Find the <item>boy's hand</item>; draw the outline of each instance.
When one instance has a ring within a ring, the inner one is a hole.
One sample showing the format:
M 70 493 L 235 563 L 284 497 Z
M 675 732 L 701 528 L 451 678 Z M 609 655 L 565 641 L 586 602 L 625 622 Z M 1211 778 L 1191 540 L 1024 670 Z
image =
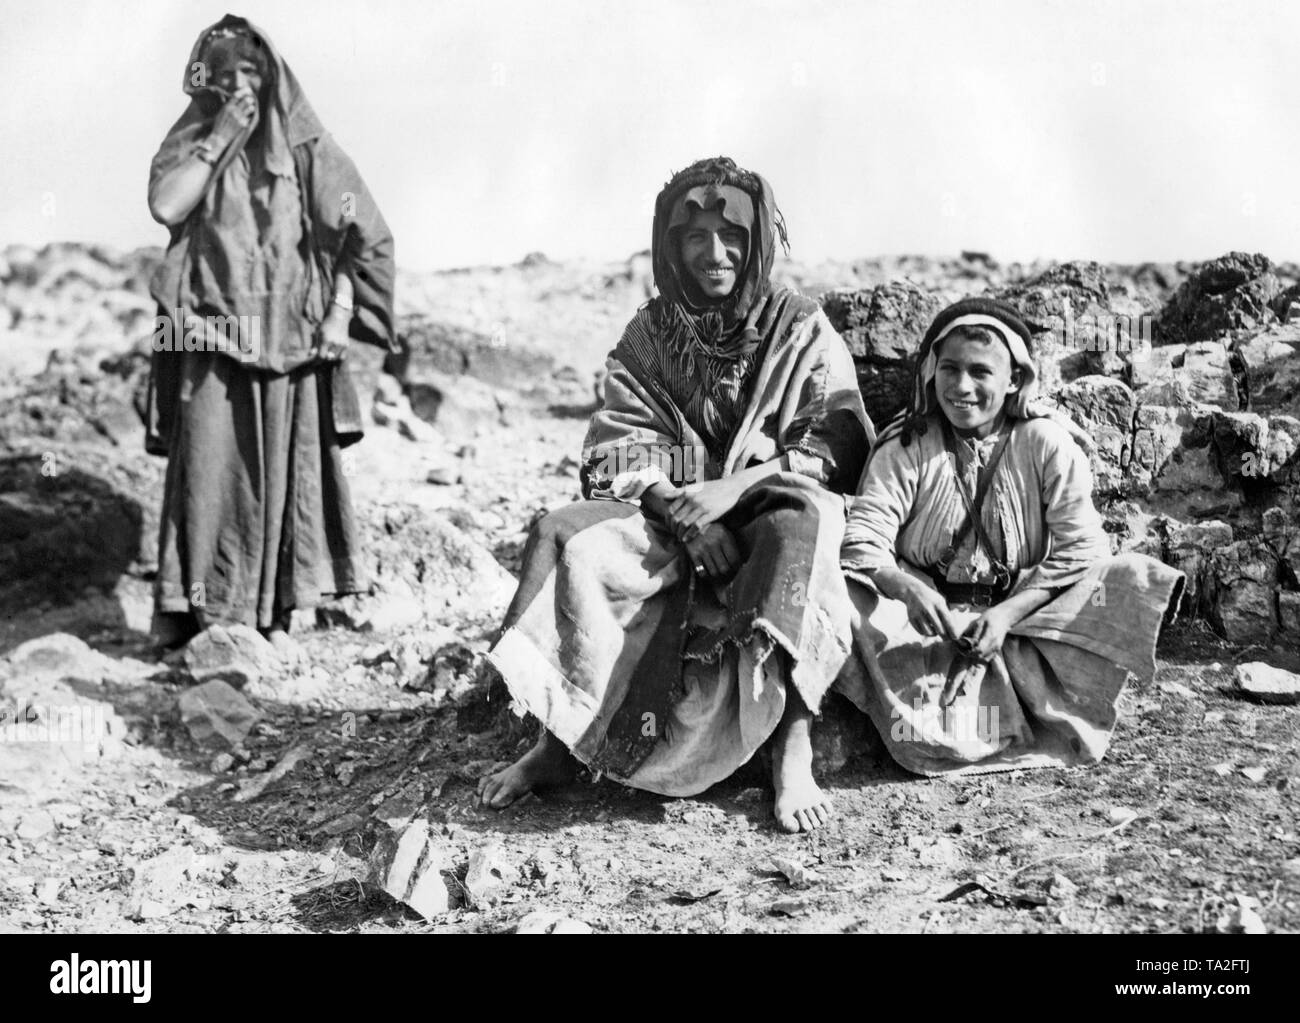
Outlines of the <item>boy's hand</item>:
M 1001 604 L 988 609 L 980 617 L 970 624 L 962 635 L 967 642 L 969 655 L 983 662 L 989 662 L 1001 649 L 1009 629 L 1013 623 Z
M 351 313 L 332 303 L 329 311 L 317 331 L 316 343 L 311 352 L 312 357 L 328 362 L 342 361 L 346 353 L 349 339 L 348 332 Z
M 956 624 L 946 600 L 938 591 L 916 579 L 900 574 L 889 588 L 885 595 L 902 601 L 907 609 L 909 621 L 914 629 L 923 636 L 930 637 L 943 636 L 955 640 L 958 634 Z
M 742 560 L 739 548 L 729 531 L 721 525 L 715 523 L 705 527 L 696 537 L 684 543 L 686 553 L 695 574 L 717 580 L 729 579 L 741 566 Z

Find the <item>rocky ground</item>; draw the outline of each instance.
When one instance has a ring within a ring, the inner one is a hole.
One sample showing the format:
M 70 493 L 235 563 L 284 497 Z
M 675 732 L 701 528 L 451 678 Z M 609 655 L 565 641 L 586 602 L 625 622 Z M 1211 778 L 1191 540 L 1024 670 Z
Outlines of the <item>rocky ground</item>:
M 1092 769 L 925 781 L 884 761 L 862 719 L 832 702 L 818 736 L 818 767 L 840 811 L 831 828 L 808 837 L 776 831 L 761 763 L 695 800 L 666 800 L 587 778 L 495 814 L 474 806 L 476 778 L 526 747 L 532 735 L 477 669 L 510 591 L 530 522 L 577 495 L 577 456 L 602 357 L 647 291 L 645 256 L 612 266 L 554 264 L 534 255 L 518 266 L 402 277 L 399 305 L 408 354 L 352 353 L 373 421 L 348 470 L 365 527 L 374 592 L 297 616 L 303 663 L 288 666 L 241 629 L 207 636 L 180 654 L 160 659 L 146 641 L 163 462 L 144 455 L 137 411 L 151 314 L 143 284 L 155 255 L 62 245 L 38 252 L 10 246 L 0 261 L 0 695 L 0 929 L 61 931 L 563 931 L 567 930 L 1288 931 L 1300 926 L 1297 735 L 1300 716 L 1279 673 L 1275 692 L 1242 690 L 1241 664 L 1295 669 L 1300 623 L 1295 459 L 1300 435 L 1300 324 L 1295 269 L 1239 253 L 1201 266 L 1000 266 L 984 255 L 780 268 L 783 278 L 823 301 L 853 349 L 872 415 L 884 418 L 927 318 L 948 298 L 987 291 L 1007 297 L 1044 328 L 1041 367 L 1052 398 L 1094 437 L 1098 494 L 1117 548 L 1143 549 L 1188 571 L 1189 596 L 1161 639 L 1156 680 L 1124 692 L 1120 725 L 1106 762 Z M 1082 342 L 1080 326 L 1148 316 L 1153 345 L 1140 351 Z

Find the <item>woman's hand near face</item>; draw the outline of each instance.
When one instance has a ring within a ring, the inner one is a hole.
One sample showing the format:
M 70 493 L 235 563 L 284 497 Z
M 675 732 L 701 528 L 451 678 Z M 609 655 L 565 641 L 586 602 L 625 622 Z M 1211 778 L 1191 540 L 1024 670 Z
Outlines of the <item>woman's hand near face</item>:
M 237 91 L 222 107 L 214 120 L 210 136 L 214 143 L 222 150 L 242 134 L 251 131 L 258 121 L 259 115 L 256 97 L 250 88 L 244 87 Z

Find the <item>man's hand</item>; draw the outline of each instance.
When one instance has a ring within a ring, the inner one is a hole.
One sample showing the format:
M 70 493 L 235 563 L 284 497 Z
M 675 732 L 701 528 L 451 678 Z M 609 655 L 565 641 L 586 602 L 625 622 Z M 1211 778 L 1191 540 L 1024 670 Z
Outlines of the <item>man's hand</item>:
M 722 479 L 699 483 L 687 484 L 668 508 L 668 524 L 680 541 L 687 542 L 700 535 L 704 529 L 715 523 L 733 509 L 743 492 L 737 488 L 734 476 Z
M 348 334 L 351 313 L 332 303 L 329 311 L 317 331 L 316 343 L 311 352 L 312 357 L 328 362 L 342 361 L 346 353 L 349 339 Z
M 731 577 L 741 566 L 742 560 L 739 548 L 730 532 L 720 524 L 714 523 L 704 527 L 696 537 L 683 544 L 692 569 L 696 574 L 720 581 Z
M 231 96 L 215 117 L 210 138 L 219 151 L 223 151 L 229 144 L 245 132 L 251 132 L 258 120 L 259 115 L 256 97 L 251 89 L 243 88 Z

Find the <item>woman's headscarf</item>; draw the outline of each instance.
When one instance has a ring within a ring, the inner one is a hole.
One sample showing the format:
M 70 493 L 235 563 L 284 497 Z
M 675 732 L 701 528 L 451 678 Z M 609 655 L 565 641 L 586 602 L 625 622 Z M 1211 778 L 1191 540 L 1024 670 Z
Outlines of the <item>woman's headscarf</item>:
M 182 87 L 191 102 L 167 133 L 150 167 L 150 188 L 205 140 L 225 97 L 214 87 L 208 55 L 215 40 L 235 38 L 268 73 L 263 77 L 260 117 L 264 125 L 263 151 L 266 168 L 276 175 L 298 178 L 307 226 L 319 267 L 320 307 L 328 306 L 336 261 L 347 257 L 352 273 L 355 310 L 351 325 L 352 337 L 395 350 L 396 342 L 392 304 L 395 272 L 392 235 L 354 163 L 332 140 L 312 108 L 294 74 L 264 32 L 242 17 L 228 15 L 198 34 L 184 69 Z M 168 311 L 180 304 L 181 286 L 189 271 L 189 220 L 173 225 L 167 255 L 151 282 L 151 291 L 161 307 Z M 213 176 L 214 181 L 241 147 L 231 144 Z
M 293 73 L 264 34 L 244 18 L 227 14 L 219 22 L 200 33 L 193 46 L 183 74 L 182 89 L 193 101 L 169 134 L 159 157 L 163 161 L 179 162 L 210 129 L 212 121 L 227 98 L 212 80 L 211 46 L 220 39 L 236 39 L 247 56 L 265 70 L 262 94 L 258 97 L 262 127 L 264 160 L 268 171 L 279 176 L 292 177 L 294 173 L 292 147 L 325 133 L 325 129 L 313 111 Z M 230 146 L 230 157 L 238 152 L 238 146 Z
M 943 340 L 952 332 L 964 327 L 979 327 L 1000 339 L 1007 349 L 1018 378 L 1019 389 L 1006 397 L 1005 413 L 1014 418 L 1032 418 L 1050 414 L 1035 404 L 1037 396 L 1037 372 L 1031 354 L 1032 336 L 1028 326 L 1010 305 L 992 298 L 975 297 L 960 300 L 941 311 L 931 323 L 918 350 L 913 380 L 913 392 L 908 407 L 882 431 L 881 442 L 897 436 L 906 447 L 914 437 L 926 433 L 928 419 L 939 407 L 934 383 L 939 349 Z
M 724 358 L 751 354 L 760 337 L 755 322 L 770 291 L 776 239 L 789 251 L 784 221 L 767 181 L 758 174 L 740 168 L 727 156 L 700 160 L 674 175 L 657 196 L 652 233 L 652 268 L 659 295 L 650 303 L 650 313 L 656 326 L 674 336 L 686 335 L 712 356 Z M 718 210 L 724 219 L 748 233 L 745 266 L 738 271 L 736 286 L 730 294 L 715 303 L 702 300 L 680 257 L 680 233 L 695 209 Z

